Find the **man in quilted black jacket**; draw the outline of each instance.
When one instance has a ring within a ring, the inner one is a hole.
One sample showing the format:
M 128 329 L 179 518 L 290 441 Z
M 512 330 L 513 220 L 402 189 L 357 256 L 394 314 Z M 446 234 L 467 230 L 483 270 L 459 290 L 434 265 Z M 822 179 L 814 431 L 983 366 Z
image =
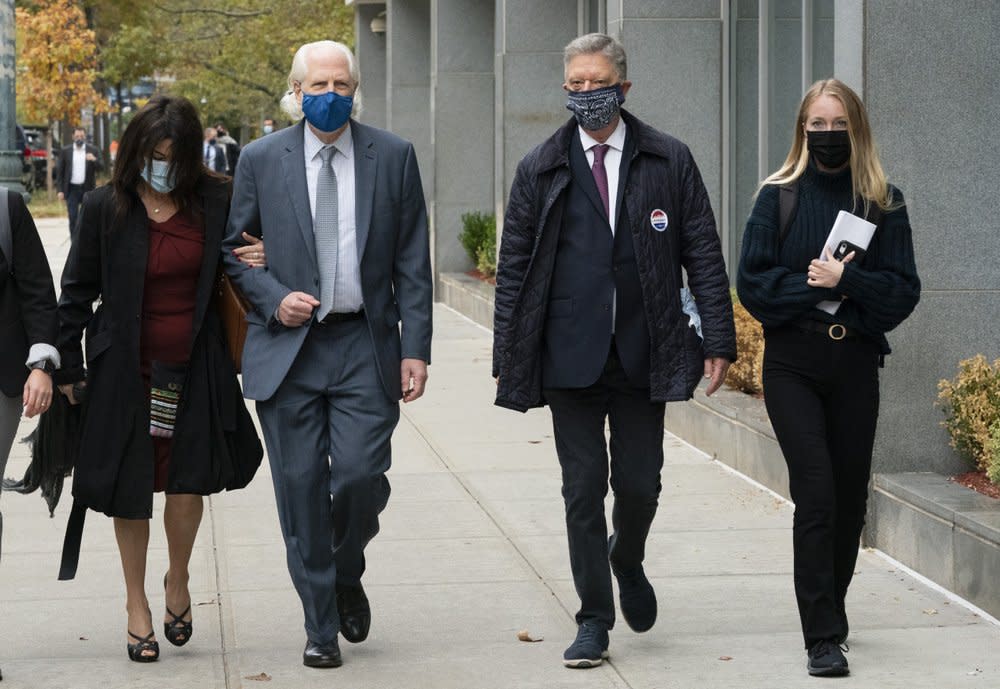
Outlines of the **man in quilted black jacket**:
M 621 609 L 627 624 L 638 633 L 650 629 L 656 620 L 656 596 L 643 570 L 646 537 L 658 505 L 665 402 L 689 399 L 702 376 L 710 379 L 707 395 L 717 390 L 736 351 L 729 284 L 709 198 L 688 147 L 620 109 L 630 88 L 623 46 L 605 34 L 588 34 L 572 41 L 564 50 L 567 107 L 575 116 L 519 162 L 505 216 L 497 276 L 493 373 L 498 380 L 497 405 L 521 411 L 548 404 L 552 414 L 556 446 L 562 472 L 571 565 L 581 606 L 576 615 L 579 633 L 562 660 L 567 667 L 594 667 L 607 657 L 608 633 L 615 621 L 611 574 L 618 579 Z M 610 483 L 614 492 L 613 533 L 608 539 L 604 508 L 609 478 L 608 444 L 603 430 L 610 421 Z M 683 267 L 696 308 L 682 306 Z

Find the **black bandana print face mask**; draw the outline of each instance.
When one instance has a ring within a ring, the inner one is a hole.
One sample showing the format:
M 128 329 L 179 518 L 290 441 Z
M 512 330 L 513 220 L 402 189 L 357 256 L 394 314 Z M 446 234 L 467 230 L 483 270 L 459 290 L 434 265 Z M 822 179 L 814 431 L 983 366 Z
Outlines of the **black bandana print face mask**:
M 624 103 L 625 99 L 621 83 L 589 91 L 569 92 L 566 108 L 573 112 L 580 127 L 587 131 L 598 131 L 610 125 L 620 110 L 620 105 Z

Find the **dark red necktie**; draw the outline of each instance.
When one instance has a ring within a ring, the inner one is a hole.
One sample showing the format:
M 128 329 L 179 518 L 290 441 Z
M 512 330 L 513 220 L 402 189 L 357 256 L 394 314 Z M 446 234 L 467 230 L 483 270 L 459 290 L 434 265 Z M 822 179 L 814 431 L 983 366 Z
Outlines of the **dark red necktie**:
M 610 220 L 608 181 L 607 173 L 604 163 L 605 155 L 610 146 L 606 144 L 600 144 L 593 147 L 594 157 L 592 168 L 592 173 L 605 210 L 606 217 Z

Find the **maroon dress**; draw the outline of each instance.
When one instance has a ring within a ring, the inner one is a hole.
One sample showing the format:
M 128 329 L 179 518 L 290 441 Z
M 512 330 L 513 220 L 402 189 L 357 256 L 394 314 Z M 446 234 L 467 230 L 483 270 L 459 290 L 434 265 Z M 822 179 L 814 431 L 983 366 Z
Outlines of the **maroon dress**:
M 200 273 L 205 241 L 203 224 L 185 213 L 178 212 L 163 222 L 149 220 L 149 248 L 144 287 L 140 350 L 141 370 L 148 393 L 150 386 L 150 376 L 153 360 L 176 364 L 185 364 L 190 360 L 198 278 Z M 161 492 L 166 488 L 172 441 L 168 438 L 153 437 L 155 464 L 154 491 Z

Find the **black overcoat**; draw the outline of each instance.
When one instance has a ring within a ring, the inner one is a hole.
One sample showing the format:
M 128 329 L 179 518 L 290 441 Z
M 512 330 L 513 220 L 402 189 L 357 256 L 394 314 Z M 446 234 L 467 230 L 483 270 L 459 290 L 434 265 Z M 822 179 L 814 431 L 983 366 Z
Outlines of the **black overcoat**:
M 702 376 L 705 357 L 736 358 L 735 330 L 729 284 L 714 218 L 705 186 L 687 145 L 651 127 L 623 110 L 621 114 L 636 144 L 624 188 L 625 210 L 617 227 L 631 232 L 650 337 L 650 399 L 656 403 L 689 399 Z M 494 328 L 493 375 L 499 378 L 496 405 L 520 411 L 543 405 L 541 365 L 542 341 L 552 276 L 570 179 L 569 145 L 578 128 L 573 118 L 521 160 L 516 170 L 505 215 L 497 271 Z M 682 267 L 698 306 L 705 342 L 701 343 L 693 333 L 681 306 Z M 653 209 L 665 211 L 670 223 L 666 231 L 652 231 L 650 223 Z
M 87 396 L 83 410 L 79 455 L 75 463 L 73 494 L 76 505 L 124 518 L 151 518 L 154 475 L 153 449 L 149 429 L 149 402 L 140 371 L 140 341 L 144 285 L 149 245 L 148 223 L 144 206 L 135 196 L 125 217 L 117 216 L 111 186 L 105 186 L 85 195 L 77 237 L 65 265 L 59 308 L 60 329 L 57 343 L 63 360 L 55 379 L 60 385 L 83 379 L 86 366 Z M 229 182 L 205 175 L 198 189 L 205 230 L 204 254 L 198 280 L 191 357 L 178 411 L 166 492 L 203 494 L 244 487 L 252 479 L 264 452 L 246 407 L 213 299 L 230 194 Z M 86 330 L 86 360 L 80 341 Z
M 29 374 L 26 364 L 31 345 L 41 343 L 54 345 L 57 327 L 56 302 L 51 273 L 45 251 L 31 215 L 21 195 L 0 187 L 0 194 L 7 194 L 11 229 L 14 266 L 12 270 L 7 258 L 0 251 L 0 393 L 10 397 L 21 397 L 24 384 Z

